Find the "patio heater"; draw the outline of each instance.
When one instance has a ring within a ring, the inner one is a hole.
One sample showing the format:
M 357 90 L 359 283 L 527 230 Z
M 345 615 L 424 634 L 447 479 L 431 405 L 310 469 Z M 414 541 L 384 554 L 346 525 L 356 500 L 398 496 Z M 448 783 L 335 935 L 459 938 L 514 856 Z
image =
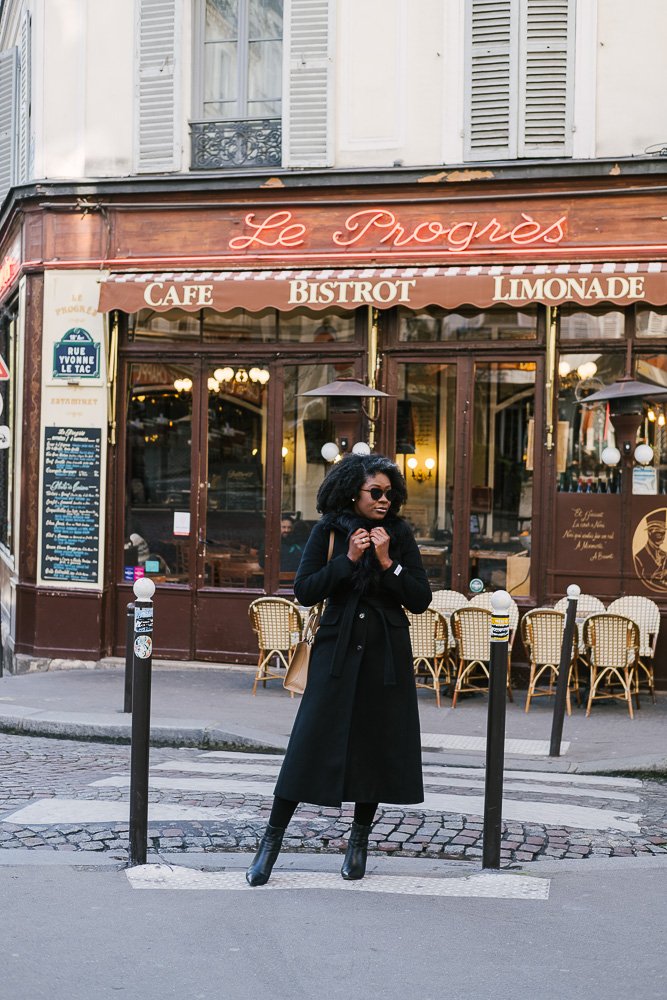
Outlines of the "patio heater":
M 331 462 L 339 459 L 342 453 L 353 451 L 358 454 L 369 454 L 375 444 L 375 427 L 378 417 L 364 405 L 364 401 L 376 400 L 382 398 L 389 398 L 388 394 L 353 379 L 342 378 L 298 395 L 312 397 L 326 397 L 331 400 L 330 413 L 335 432 L 336 440 L 327 442 L 322 446 L 322 455 L 325 461 Z M 369 445 L 359 439 L 361 414 L 369 421 Z
M 644 400 L 648 398 L 667 397 L 667 387 L 652 383 L 639 381 L 626 374 L 610 385 L 586 397 L 583 403 L 608 402 L 610 407 L 610 416 L 616 435 L 619 449 L 609 448 L 605 449 L 601 456 L 604 463 L 615 467 L 622 458 L 629 467 L 635 449 L 637 432 L 642 422 L 644 406 Z M 642 465 L 644 457 L 643 452 L 641 458 L 637 455 Z

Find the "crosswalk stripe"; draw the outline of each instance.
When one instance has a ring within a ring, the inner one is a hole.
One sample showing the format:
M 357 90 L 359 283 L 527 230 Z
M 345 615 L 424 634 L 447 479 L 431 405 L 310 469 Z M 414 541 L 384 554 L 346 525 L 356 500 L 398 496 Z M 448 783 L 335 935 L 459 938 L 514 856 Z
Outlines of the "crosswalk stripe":
M 108 800 L 94 800 L 70 798 L 50 798 L 34 801 L 3 818 L 0 823 L 26 826 L 116 823 L 129 823 L 129 805 L 128 801 Z M 199 806 L 184 806 L 177 803 L 148 803 L 149 822 L 193 821 L 254 821 L 258 819 L 256 811 L 226 806 L 209 807 Z
M 605 784 L 605 790 L 593 788 L 589 785 L 571 787 L 565 776 L 559 783 L 541 782 L 543 772 L 518 772 L 520 780 L 512 780 L 512 774 L 517 776 L 517 772 L 505 772 L 505 790 L 531 793 L 633 801 L 639 801 L 639 795 L 625 791 L 615 791 Z M 151 773 L 178 772 L 212 776 L 236 775 L 241 774 L 277 777 L 279 766 L 227 761 L 209 764 L 196 761 L 163 762 L 151 768 Z M 473 788 L 483 787 L 485 780 L 484 769 L 459 769 L 453 777 L 455 769 L 449 770 L 438 766 L 423 768 L 424 785 Z M 198 790 L 207 790 L 203 784 Z
M 270 881 L 262 888 L 262 892 L 292 890 L 331 890 L 361 893 L 383 893 L 446 897 L 467 897 L 545 901 L 549 899 L 550 879 L 500 872 L 478 874 L 459 877 L 427 877 L 369 874 L 361 881 L 344 881 L 338 873 L 318 872 L 285 872 L 275 869 Z M 242 871 L 226 872 L 204 872 L 176 866 L 158 865 L 146 865 L 127 869 L 126 874 L 131 886 L 137 889 L 256 891 L 249 886 Z
M 463 750 L 484 753 L 486 749 L 486 738 L 480 737 L 421 733 L 421 739 L 422 747 L 426 749 L 453 750 Z M 516 739 L 506 738 L 504 746 L 505 752 L 510 755 L 549 756 L 550 741 Z M 569 741 L 562 741 L 561 746 L 561 756 L 566 753 L 570 745 Z

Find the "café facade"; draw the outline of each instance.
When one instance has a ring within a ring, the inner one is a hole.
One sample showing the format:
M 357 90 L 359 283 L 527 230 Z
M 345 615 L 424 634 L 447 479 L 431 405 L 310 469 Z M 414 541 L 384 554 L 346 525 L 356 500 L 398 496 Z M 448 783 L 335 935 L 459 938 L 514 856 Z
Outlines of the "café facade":
M 2 249 L 0 336 L 0 472 L 3 478 L 0 587 L 4 668 L 19 671 L 56 659 L 95 661 L 124 652 L 126 609 L 137 576 L 155 579 L 155 654 L 174 659 L 252 663 L 256 646 L 247 618 L 248 603 L 262 594 L 290 595 L 295 565 L 317 513 L 315 496 L 330 459 L 361 442 L 396 457 L 409 483 L 407 509 L 433 589 L 468 591 L 471 578 L 510 592 L 524 609 L 554 602 L 572 582 L 607 603 L 622 594 L 648 595 L 667 611 L 667 404 L 659 395 L 639 406 L 631 446 L 620 441 L 610 403 L 585 404 L 586 397 L 627 375 L 667 387 L 667 245 L 664 170 L 637 165 L 603 173 L 600 165 L 539 178 L 390 175 L 241 177 L 222 186 L 198 179 L 23 188 L 6 213 Z M 327 385 L 357 380 L 385 393 L 376 399 L 326 392 Z M 645 441 L 654 451 L 650 464 L 636 462 L 633 447 Z M 615 465 L 602 460 L 617 445 L 622 455 Z M 656 682 L 667 684 L 658 655 Z

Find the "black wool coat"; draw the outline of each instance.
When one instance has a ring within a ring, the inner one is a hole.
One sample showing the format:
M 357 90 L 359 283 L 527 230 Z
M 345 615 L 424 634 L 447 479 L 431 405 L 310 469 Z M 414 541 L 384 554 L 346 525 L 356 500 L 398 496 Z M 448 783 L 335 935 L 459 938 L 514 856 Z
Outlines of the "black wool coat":
M 408 623 L 403 607 L 420 614 L 430 605 L 431 593 L 416 542 L 406 524 L 389 545 L 392 564 L 362 596 L 352 585 L 353 563 L 347 558 L 348 540 L 346 532 L 334 527 L 334 547 L 331 560 L 327 563 L 331 527 L 324 521 L 315 526 L 307 543 L 294 584 L 295 596 L 305 607 L 328 599 L 311 654 L 308 682 L 296 718 L 274 794 L 285 799 L 337 807 L 344 801 L 406 804 L 423 802 L 420 729 Z

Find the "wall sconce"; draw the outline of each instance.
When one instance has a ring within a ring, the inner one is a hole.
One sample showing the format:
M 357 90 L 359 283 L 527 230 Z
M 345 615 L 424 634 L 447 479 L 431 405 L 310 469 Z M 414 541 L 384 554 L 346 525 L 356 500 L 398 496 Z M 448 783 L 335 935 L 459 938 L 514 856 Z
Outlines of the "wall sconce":
M 191 379 L 186 377 L 181 379 L 176 379 L 173 384 L 175 389 L 179 392 L 187 392 L 191 390 L 193 384 Z
M 332 463 L 342 460 L 342 455 L 337 442 L 326 442 L 321 449 L 321 455 L 326 462 Z M 361 456 L 371 455 L 371 448 L 367 443 L 359 441 L 353 445 L 351 450 L 353 454 Z M 347 439 L 343 438 L 340 443 L 343 451 L 347 450 L 348 443 Z
M 418 468 L 418 461 L 416 457 L 412 456 L 406 462 L 407 466 L 411 471 L 413 479 L 420 483 L 428 479 L 432 478 L 432 473 L 436 463 L 434 458 L 427 458 L 424 462 L 426 472 Z

